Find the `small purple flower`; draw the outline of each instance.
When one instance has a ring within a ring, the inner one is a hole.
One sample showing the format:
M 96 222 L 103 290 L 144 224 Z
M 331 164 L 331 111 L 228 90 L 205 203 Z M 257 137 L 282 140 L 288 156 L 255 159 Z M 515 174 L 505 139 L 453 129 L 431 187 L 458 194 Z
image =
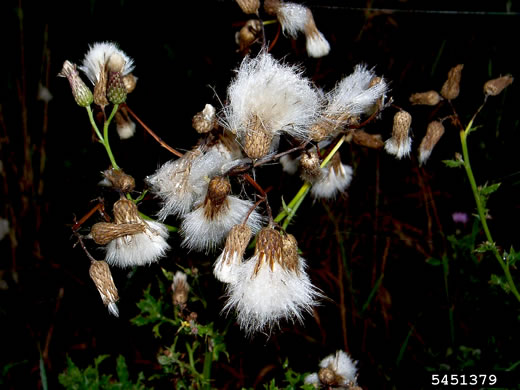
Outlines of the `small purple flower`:
M 467 213 L 461 212 L 455 212 L 452 214 L 452 218 L 455 223 L 460 223 L 465 224 L 468 222 L 469 218 Z

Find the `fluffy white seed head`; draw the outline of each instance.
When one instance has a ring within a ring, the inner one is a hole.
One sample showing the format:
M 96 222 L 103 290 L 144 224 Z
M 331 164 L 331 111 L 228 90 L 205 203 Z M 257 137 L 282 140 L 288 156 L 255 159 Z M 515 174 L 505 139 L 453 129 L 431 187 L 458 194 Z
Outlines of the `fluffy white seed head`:
M 174 276 L 172 284 L 173 298 L 173 303 L 177 305 L 183 305 L 187 302 L 189 293 L 190 287 L 187 281 L 187 275 L 181 271 L 177 271 Z
M 383 80 L 371 86 L 371 82 L 376 76 L 375 72 L 371 69 L 367 69 L 365 65 L 359 64 L 355 68 L 353 73 L 343 79 L 336 85 L 334 89 L 327 94 L 327 98 L 328 104 L 324 113 L 329 117 L 334 118 L 347 114 L 351 116 L 356 116 L 367 113 L 378 100 L 385 96 L 388 89 L 387 83 Z
M 296 158 L 292 158 L 289 154 L 280 157 L 279 161 L 282 166 L 283 171 L 291 175 L 292 175 L 298 172 L 300 156 Z
M 321 295 L 312 284 L 305 270 L 306 266 L 304 259 L 298 256 L 296 264 L 285 264 L 282 238 L 279 234 L 271 229 L 267 228 L 261 231 L 258 238 L 254 256 L 240 266 L 238 273 L 237 281 L 228 285 L 228 300 L 223 311 L 234 309 L 237 313 L 237 320 L 240 327 L 249 335 L 261 331 L 269 333 L 284 319 L 302 321 L 304 312 L 310 312 Z M 267 231 L 269 235 L 266 240 L 259 236 Z
M 202 203 L 192 211 L 186 214 L 181 225 L 181 233 L 184 238 L 182 245 L 192 250 L 204 251 L 208 252 L 214 249 L 223 242 L 233 226 L 241 224 L 253 206 L 253 202 L 229 195 L 217 210 L 212 210 L 213 205 L 206 202 Z M 253 233 L 258 232 L 261 228 L 263 222 L 263 218 L 255 209 L 250 215 L 246 223 Z
M 160 220 L 164 220 L 170 215 L 183 216 L 190 211 L 194 204 L 202 199 L 205 195 L 210 178 L 220 173 L 222 166 L 235 157 L 234 152 L 224 145 L 220 143 L 204 151 L 201 147 L 188 152 L 181 158 L 167 162 L 157 170 L 154 174 L 147 177 L 146 180 L 151 187 L 151 191 L 161 199 L 162 203 L 162 207 L 157 215 Z
M 120 50 L 116 43 L 110 42 L 98 42 L 89 46 L 89 50 L 83 59 L 82 64 L 79 68 L 84 72 L 94 86 L 102 77 L 101 73 L 105 71 L 106 64 L 110 61 L 116 66 L 120 66 L 122 75 L 126 75 L 131 72 L 134 68 L 133 60 Z
M 335 354 L 332 354 L 323 359 L 320 363 L 320 368 L 327 368 L 333 371 L 336 376 L 341 378 L 337 384 L 343 386 L 356 383 L 356 377 L 357 371 L 356 364 L 347 353 L 339 349 Z
M 157 261 L 164 256 L 169 248 L 167 241 L 168 235 L 168 229 L 162 224 L 155 221 L 143 221 L 146 226 L 145 232 L 121 237 L 113 240 L 106 245 L 106 261 L 111 265 L 115 265 L 123 268 L 150 264 Z
M 316 119 L 320 105 L 319 95 L 309 80 L 303 77 L 301 69 L 294 66 L 280 63 L 267 53 L 263 51 L 253 58 L 246 56 L 238 69 L 237 75 L 228 88 L 228 104 L 224 109 L 224 118 L 222 118 L 222 125 L 238 136 L 241 141 L 247 133 L 258 131 L 258 126 L 263 131 L 274 135 L 283 132 L 302 139 L 308 137 L 308 127 Z
M 233 226 L 233 227 L 227 236 L 225 246 L 222 252 L 215 262 L 213 271 L 216 278 L 224 283 L 233 283 L 237 282 L 239 268 L 243 260 L 243 256 L 252 235 L 251 229 L 247 225 L 241 224 Z
M 412 140 L 409 134 L 412 118 L 408 112 L 404 111 L 399 111 L 394 116 L 392 135 L 392 137 L 385 141 L 385 150 L 390 154 L 395 155 L 399 159 L 400 159 L 409 155 L 411 151 L 411 146 Z
M 135 134 L 136 128 L 136 123 L 131 120 L 125 121 L 127 120 L 123 121 L 116 121 L 116 129 L 120 139 L 126 139 L 130 138 Z
M 330 52 L 330 45 L 324 36 L 320 31 L 316 30 L 314 32 L 306 35 L 306 49 L 309 56 L 314 58 L 318 58 L 322 57 L 326 55 Z
M 348 187 L 352 181 L 353 169 L 348 165 L 342 163 L 338 153 L 337 153 L 330 162 L 328 166 L 321 169 L 323 173 L 321 179 L 312 186 L 311 191 L 311 195 L 317 199 L 334 199 L 338 193 L 344 192 Z

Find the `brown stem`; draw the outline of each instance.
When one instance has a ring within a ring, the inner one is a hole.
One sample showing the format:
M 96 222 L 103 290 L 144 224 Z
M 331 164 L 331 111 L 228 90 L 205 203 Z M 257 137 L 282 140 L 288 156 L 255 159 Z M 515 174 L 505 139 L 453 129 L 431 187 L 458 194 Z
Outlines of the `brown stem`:
M 266 209 L 268 214 L 270 224 L 274 223 L 273 222 L 272 214 L 271 209 L 267 200 L 267 192 L 247 173 L 242 176 L 259 192 L 260 192 L 261 197 L 263 198 L 262 201 L 265 201 L 266 205 Z
M 100 213 L 107 222 L 111 221 L 110 220 L 107 214 L 105 213 L 104 202 L 102 198 L 98 198 L 98 203 L 89 211 L 78 221 L 73 224 L 72 229 L 75 234 L 76 233 L 82 225 L 84 223 L 97 211 L 101 212 Z
M 134 112 L 130 109 L 126 103 L 124 103 L 124 106 L 127 110 L 137 121 L 161 146 L 165 148 L 173 154 L 179 157 L 183 157 L 182 153 L 176 150 L 167 144 L 148 127 Z
M 279 38 L 281 32 L 281 28 L 279 23 L 278 26 L 278 28 L 275 37 L 271 43 L 268 49 L 268 52 L 270 52 L 273 48 L 277 42 Z

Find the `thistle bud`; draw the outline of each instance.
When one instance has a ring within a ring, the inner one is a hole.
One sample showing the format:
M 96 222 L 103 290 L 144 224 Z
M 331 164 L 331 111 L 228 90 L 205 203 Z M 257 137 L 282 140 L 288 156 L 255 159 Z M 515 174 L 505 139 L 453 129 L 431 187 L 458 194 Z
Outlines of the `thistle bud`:
M 444 127 L 440 121 L 433 121 L 428 124 L 426 133 L 420 144 L 419 149 L 419 162 L 421 165 L 425 163 L 431 154 L 434 147 L 443 135 L 445 130 Z
M 141 223 L 142 221 L 139 215 L 137 207 L 134 202 L 124 198 L 120 198 L 114 205 L 113 208 L 114 220 L 116 224 L 131 223 Z
M 316 150 L 311 150 L 303 153 L 300 160 L 300 175 L 303 180 L 313 183 L 321 178 L 322 172 L 320 166 L 320 159 Z
M 189 284 L 187 282 L 187 275 L 181 271 L 177 271 L 174 277 L 172 285 L 173 295 L 173 303 L 176 305 L 182 306 L 186 304 L 190 288 Z
M 245 14 L 258 14 L 258 12 L 260 5 L 260 1 L 258 0 L 236 0 L 237 3 Z
M 273 137 L 272 133 L 269 132 L 260 127 L 246 133 L 244 139 L 244 151 L 246 155 L 252 159 L 257 159 L 261 158 L 265 156 L 269 153 Z
M 379 149 L 383 147 L 384 143 L 380 134 L 370 134 L 362 130 L 357 130 L 351 133 L 353 142 L 359 145 L 375 149 Z
M 195 130 L 200 134 L 207 133 L 214 129 L 217 124 L 216 115 L 216 111 L 214 107 L 210 104 L 206 104 L 203 110 L 195 115 L 192 120 L 192 125 Z
M 109 75 L 107 87 L 107 96 L 109 101 L 113 104 L 120 104 L 126 101 L 127 94 L 127 90 L 125 85 L 123 81 L 121 72 L 109 72 Z
M 110 313 L 117 317 L 119 316 L 118 309 L 116 303 L 119 299 L 118 292 L 113 280 L 109 266 L 105 261 L 99 261 L 93 260 L 91 264 L 89 271 L 90 276 L 96 286 L 104 304 L 108 309 Z
M 440 93 L 445 99 L 452 100 L 459 96 L 460 89 L 461 73 L 464 66 L 463 64 L 459 64 L 451 69 L 448 73 L 448 77 L 442 88 Z
M 90 105 L 93 101 L 93 95 L 91 91 L 81 79 L 77 70 L 76 65 L 67 60 L 64 62 L 63 67 L 61 71 L 58 76 L 67 78 L 69 82 L 75 100 L 78 105 L 82 107 L 86 107 Z
M 412 119 L 411 115 L 405 111 L 399 111 L 394 115 L 393 124 L 392 137 L 385 142 L 385 150 L 389 153 L 395 155 L 399 159 L 410 154 L 411 147 L 411 139 L 409 136 L 409 131 Z
M 123 223 L 119 224 L 103 222 L 100 222 L 93 225 L 90 232 L 90 236 L 97 244 L 101 245 L 105 245 L 117 238 L 129 235 L 135 235 L 133 234 L 143 233 L 146 229 L 145 225 L 137 223 Z
M 137 81 L 137 77 L 136 77 L 131 73 L 130 73 L 122 77 L 122 79 L 124 84 L 127 91 L 127 93 L 131 93 L 135 89 Z
M 484 91 L 485 95 L 490 96 L 496 96 L 499 94 L 508 86 L 513 82 L 513 78 L 510 74 L 499 78 L 494 79 L 487 81 L 484 85 Z
M 135 187 L 135 181 L 133 177 L 124 173 L 121 169 L 110 168 L 110 169 L 104 171 L 103 175 L 106 181 L 115 189 L 124 193 L 131 192 Z
M 410 103 L 414 104 L 415 105 L 425 105 L 434 106 L 438 104 L 442 99 L 442 97 L 436 91 L 432 90 L 429 91 L 416 93 L 415 93 L 411 95 L 409 99 Z

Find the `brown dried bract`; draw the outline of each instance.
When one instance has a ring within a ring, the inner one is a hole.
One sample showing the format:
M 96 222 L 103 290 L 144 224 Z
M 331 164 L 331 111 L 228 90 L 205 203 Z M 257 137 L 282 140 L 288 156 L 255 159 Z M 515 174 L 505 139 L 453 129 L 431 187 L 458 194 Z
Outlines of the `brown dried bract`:
M 380 134 L 370 134 L 362 130 L 356 130 L 351 133 L 353 142 L 359 145 L 375 149 L 383 148 L 384 143 Z
M 266 263 L 273 271 L 275 262 L 281 264 L 283 243 L 280 233 L 272 228 L 264 228 L 258 233 L 257 242 L 255 249 L 255 255 L 258 259 L 255 268 L 253 272 L 253 276 L 256 276 L 263 263 Z
M 484 91 L 485 95 L 492 96 L 496 96 L 500 94 L 503 90 L 513 82 L 513 78 L 511 75 L 508 75 L 487 81 L 484 85 Z
M 460 90 L 461 73 L 464 66 L 463 64 L 459 64 L 451 69 L 448 73 L 448 77 L 442 88 L 440 93 L 445 99 L 452 100 L 458 97 Z
M 415 93 L 411 95 L 409 99 L 410 103 L 414 104 L 415 105 L 425 105 L 434 106 L 438 104 L 442 99 L 438 92 L 434 91 L 435 90 L 430 90 L 430 91 Z

